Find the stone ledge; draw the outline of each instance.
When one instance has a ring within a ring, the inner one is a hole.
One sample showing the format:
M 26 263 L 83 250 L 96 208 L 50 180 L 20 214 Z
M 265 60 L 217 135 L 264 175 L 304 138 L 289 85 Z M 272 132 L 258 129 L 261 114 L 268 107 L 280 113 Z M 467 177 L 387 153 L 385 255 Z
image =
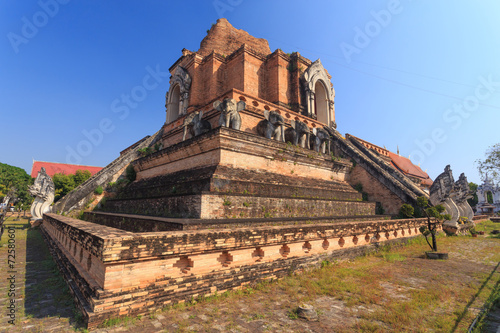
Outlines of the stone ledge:
M 426 223 L 426 219 L 417 219 L 341 222 L 332 224 L 318 223 L 289 225 L 249 227 L 230 229 L 210 229 L 190 231 L 171 231 L 134 233 L 89 222 L 81 221 L 53 214 L 45 214 L 43 222 L 53 225 L 55 229 L 61 231 L 61 235 L 67 238 L 77 245 L 82 247 L 103 262 L 112 262 L 117 260 L 175 256 L 191 253 L 219 251 L 221 243 L 228 249 L 256 247 L 266 245 L 277 245 L 293 241 L 308 241 L 336 237 L 350 237 L 362 234 L 393 232 L 402 229 L 415 229 Z M 83 226 L 85 230 L 76 228 L 79 225 Z
M 230 219 L 198 219 L 170 218 L 142 215 L 113 213 L 93 211 L 94 212 L 86 212 L 84 216 L 87 221 L 94 223 L 135 233 L 144 232 L 174 231 L 179 230 L 194 230 L 224 228 L 235 228 L 265 226 L 290 225 L 315 223 L 319 224 L 326 223 L 338 223 L 343 222 L 384 220 L 389 219 L 389 216 L 375 215 L 353 216 L 335 216 L 313 217 L 294 217 L 272 218 L 252 218 Z

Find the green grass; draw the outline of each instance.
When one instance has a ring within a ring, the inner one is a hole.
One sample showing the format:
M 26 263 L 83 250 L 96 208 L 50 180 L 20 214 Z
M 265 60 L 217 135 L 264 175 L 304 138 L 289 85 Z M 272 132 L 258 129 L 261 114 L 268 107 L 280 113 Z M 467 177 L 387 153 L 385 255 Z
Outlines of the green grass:
M 47 295 L 52 296 L 52 305 L 56 307 L 53 317 L 58 317 L 63 309 L 70 312 L 75 312 L 66 319 L 72 322 L 74 330 L 79 330 L 83 322 L 77 318 L 80 318 L 75 314 L 78 313 L 74 307 L 73 300 L 66 283 L 60 273 L 58 268 L 51 255 L 39 230 L 31 228 L 28 219 L 21 217 L 20 221 L 15 221 L 16 217 L 9 217 L 5 222 L 5 226 L 15 228 L 16 254 L 26 253 L 31 255 L 24 261 L 24 256 L 16 258 L 16 264 L 18 269 L 26 269 L 26 272 L 41 272 L 49 276 L 27 286 L 25 286 L 29 279 L 24 279 L 20 293 L 23 299 L 23 303 L 18 309 L 18 315 L 16 319 L 21 323 L 29 323 L 36 326 L 35 330 L 44 331 L 44 322 L 38 319 L 36 307 L 34 312 L 26 313 L 24 304 L 28 302 L 35 304 L 47 299 Z M 1 243 L 6 243 L 7 238 L 7 229 L 2 238 Z M 4 246 L 0 250 L 5 250 Z
M 385 253 L 387 254 L 383 254 L 383 257 L 386 261 L 391 262 L 400 261 L 404 261 L 406 258 L 400 254 L 398 253 Z
M 491 237 L 494 238 L 500 238 L 500 234 L 498 234 L 494 235 L 490 233 L 494 230 L 500 230 L 500 223 L 496 223 L 491 221 L 492 220 L 488 220 L 486 221 L 480 222 L 475 226 L 476 231 L 483 231 Z
M 492 309 L 496 307 L 500 307 L 500 280 L 496 283 L 495 287 L 491 293 L 490 296 L 485 303 L 483 310 L 479 315 L 477 323 L 474 327 L 473 333 L 477 333 L 484 332 L 486 324 L 486 316 Z
M 112 327 L 118 325 L 127 326 L 131 325 L 135 325 L 137 321 L 141 320 L 142 316 L 130 317 L 131 316 L 127 316 L 123 317 L 106 319 L 99 327 L 103 328 L 107 328 Z M 155 318 L 150 318 L 153 319 Z

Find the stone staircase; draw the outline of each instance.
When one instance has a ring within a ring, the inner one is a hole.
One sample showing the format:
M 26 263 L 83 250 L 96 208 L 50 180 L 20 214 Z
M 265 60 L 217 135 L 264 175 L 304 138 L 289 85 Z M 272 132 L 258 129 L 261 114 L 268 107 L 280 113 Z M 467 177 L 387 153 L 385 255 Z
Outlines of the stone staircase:
M 162 129 L 151 136 L 147 136 L 142 139 L 131 148 L 114 160 L 109 164 L 70 192 L 58 201 L 52 208 L 52 212 L 60 214 L 66 214 L 74 210 L 77 210 L 83 208 L 87 202 L 91 199 L 95 189 L 99 186 L 105 186 L 118 173 L 123 173 L 126 167 L 133 161 L 141 156 L 139 150 L 143 148 L 150 147 L 161 138 Z
M 360 143 L 353 138 L 349 140 L 345 138 L 337 131 L 331 128 L 326 128 L 332 137 L 334 142 L 340 149 L 343 153 L 349 157 L 364 169 L 404 202 L 415 204 L 418 196 L 429 196 L 415 185 L 414 183 L 405 176 L 385 163 L 379 158 Z

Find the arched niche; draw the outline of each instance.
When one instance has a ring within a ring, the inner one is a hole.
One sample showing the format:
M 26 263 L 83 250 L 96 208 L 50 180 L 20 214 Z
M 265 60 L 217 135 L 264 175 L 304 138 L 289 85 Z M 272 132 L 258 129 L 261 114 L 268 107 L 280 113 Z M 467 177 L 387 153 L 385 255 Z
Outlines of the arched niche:
M 303 75 L 303 79 L 306 95 L 308 116 L 314 118 L 328 126 L 334 126 L 335 121 L 334 102 L 335 92 L 330 82 L 330 80 L 326 71 L 322 65 L 320 60 L 318 59 L 307 68 Z
M 177 66 L 174 71 L 173 75 L 170 79 L 170 86 L 169 90 L 166 95 L 166 123 L 170 123 L 176 120 L 180 116 L 185 114 L 189 103 L 190 89 L 191 82 L 191 78 L 189 74 L 186 69 L 182 68 L 181 66 Z
M 491 194 L 493 200 L 493 204 L 495 204 L 500 203 L 499 197 L 500 191 L 499 187 L 494 185 L 492 181 L 486 175 L 486 178 L 483 184 L 478 187 L 477 190 L 476 194 L 478 197 L 478 204 L 485 204 L 489 203 L 488 198 L 488 193 L 492 193 Z
M 494 203 L 494 192 L 490 190 L 491 191 L 486 191 L 485 194 L 485 198 L 484 198 L 487 203 L 492 204 Z
M 315 95 L 314 104 L 315 102 L 314 109 L 315 114 L 317 120 L 328 125 L 329 123 L 329 116 L 328 118 L 329 110 L 329 102 L 327 93 L 326 89 L 322 80 L 317 80 L 315 84 L 314 95 Z
M 174 120 L 178 118 L 179 114 L 179 110 L 183 107 L 180 104 L 180 88 L 178 84 L 176 84 L 172 87 L 171 91 L 169 91 L 167 99 L 167 123 L 173 122 Z

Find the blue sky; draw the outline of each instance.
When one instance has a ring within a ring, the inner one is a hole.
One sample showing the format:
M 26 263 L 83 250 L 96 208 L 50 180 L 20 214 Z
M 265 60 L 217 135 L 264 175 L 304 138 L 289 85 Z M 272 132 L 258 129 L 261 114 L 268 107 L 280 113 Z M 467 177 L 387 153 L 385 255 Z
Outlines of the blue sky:
M 208 1 L 42 0 L 38 1 L 1 1 L 0 6 L 0 108 L 2 128 L 0 162 L 22 167 L 30 173 L 32 160 L 104 166 L 118 156 L 119 152 L 138 140 L 159 130 L 165 120 L 165 94 L 168 89 L 167 69 L 180 57 L 182 48 L 196 51 L 210 26 L 220 17 L 226 17 L 234 27 L 248 31 L 253 36 L 268 39 L 272 51 L 279 48 L 286 52 L 297 51 L 313 61 L 319 58 L 331 75 L 336 94 L 336 117 L 339 131 L 357 136 L 395 152 L 399 148 L 401 155 L 409 156 L 434 178 L 450 163 L 456 179 L 464 171 L 471 182 L 481 182 L 474 161 L 483 157 L 488 147 L 499 142 L 500 98 L 500 21 L 498 17 L 500 5 L 497 1 L 372 1 L 363 3 L 351 1 L 288 1 L 212 0 Z M 139 102 L 126 104 L 126 96 L 133 93 L 141 97 Z M 153 78 L 144 90 L 144 79 L 148 74 Z

